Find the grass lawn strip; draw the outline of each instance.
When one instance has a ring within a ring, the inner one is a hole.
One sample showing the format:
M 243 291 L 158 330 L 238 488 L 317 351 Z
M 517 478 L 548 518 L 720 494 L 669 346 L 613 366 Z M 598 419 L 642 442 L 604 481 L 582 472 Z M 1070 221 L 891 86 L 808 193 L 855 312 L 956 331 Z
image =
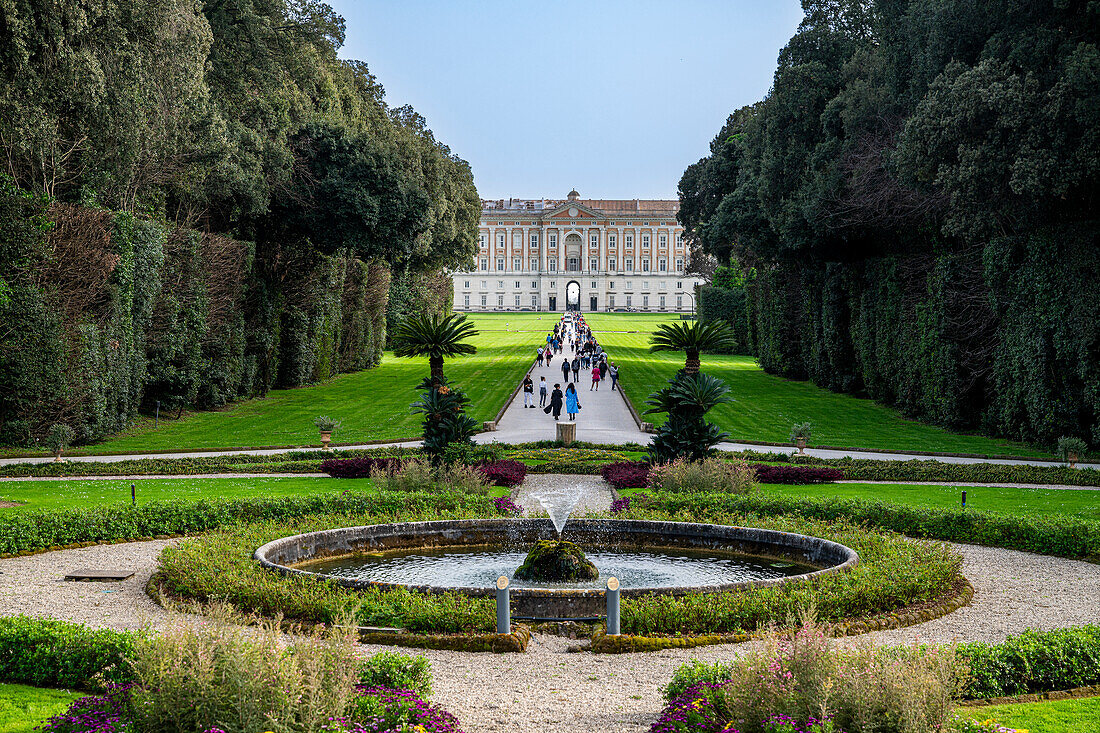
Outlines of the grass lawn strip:
M 899 412 L 870 400 L 832 392 L 808 382 L 791 381 L 765 373 L 750 356 L 703 354 L 701 371 L 727 381 L 734 402 L 716 407 L 706 417 L 731 434 L 730 441 L 748 440 L 789 444 L 789 432 L 793 423 L 810 421 L 814 428 L 811 445 L 825 444 L 873 450 L 881 449 L 1049 458 L 1051 453 L 1018 443 L 975 435 L 958 434 L 938 427 L 907 419 Z M 586 321 L 618 367 L 628 396 L 639 411 L 646 410 L 646 397 L 661 387 L 683 367 L 683 355 L 675 352 L 649 353 L 649 336 L 660 323 L 677 320 L 677 316 L 625 316 L 595 313 L 586 315 Z M 650 415 L 643 419 L 661 421 L 664 417 Z
M 16 684 L 0 684 L 0 733 L 32 733 L 36 727 L 50 717 L 63 713 L 75 699 L 83 695 L 68 691 L 39 688 Z
M 1028 730 L 1032 733 L 1089 733 L 1100 730 L 1100 696 L 1070 699 L 987 706 L 959 708 L 956 712 L 960 717 L 983 721 L 992 719 L 1007 727 Z

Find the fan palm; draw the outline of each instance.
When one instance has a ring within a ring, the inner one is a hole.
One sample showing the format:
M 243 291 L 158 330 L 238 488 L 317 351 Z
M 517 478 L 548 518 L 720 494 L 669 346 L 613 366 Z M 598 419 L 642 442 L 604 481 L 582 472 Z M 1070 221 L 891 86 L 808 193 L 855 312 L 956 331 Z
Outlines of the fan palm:
M 702 321 L 688 322 L 680 321 L 660 325 L 651 337 L 650 352 L 669 351 L 684 351 L 686 355 L 684 371 L 690 375 L 698 374 L 700 369 L 700 351 L 717 351 L 731 349 L 737 345 L 734 333 L 728 324 L 723 321 Z
M 395 355 L 399 357 L 427 356 L 429 362 L 430 378 L 433 384 L 441 384 L 443 379 L 443 364 L 445 358 L 476 353 L 476 347 L 463 341 L 479 333 L 463 314 L 452 314 L 446 317 L 436 314 L 411 315 L 402 320 L 396 328 L 393 337 Z

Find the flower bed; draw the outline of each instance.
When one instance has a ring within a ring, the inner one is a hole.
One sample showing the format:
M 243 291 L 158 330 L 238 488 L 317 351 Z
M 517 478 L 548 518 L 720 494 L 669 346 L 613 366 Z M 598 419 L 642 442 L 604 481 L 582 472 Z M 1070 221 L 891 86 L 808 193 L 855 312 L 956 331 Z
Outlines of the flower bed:
M 633 488 L 647 488 L 649 479 L 649 463 L 642 461 L 620 462 L 608 464 L 602 468 L 600 472 L 604 479 L 617 490 Z
M 486 476 L 492 485 L 513 488 L 523 482 L 527 472 L 527 465 L 515 460 L 498 460 L 477 465 L 476 468 Z
M 391 472 L 400 469 L 406 459 L 390 456 L 368 457 L 324 460 L 320 466 L 321 471 L 335 478 L 370 478 L 371 474 L 376 471 Z

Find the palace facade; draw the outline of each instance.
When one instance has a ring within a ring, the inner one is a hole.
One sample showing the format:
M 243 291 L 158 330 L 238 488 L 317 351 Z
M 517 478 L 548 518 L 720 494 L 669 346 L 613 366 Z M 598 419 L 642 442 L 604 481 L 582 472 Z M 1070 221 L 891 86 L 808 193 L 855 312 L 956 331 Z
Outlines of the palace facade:
M 696 286 L 702 279 L 684 275 L 687 257 L 682 227 L 677 223 L 678 200 L 583 200 L 574 189 L 565 200 L 483 200 L 479 234 L 479 248 L 474 271 L 453 274 L 456 311 L 610 311 L 693 312 Z

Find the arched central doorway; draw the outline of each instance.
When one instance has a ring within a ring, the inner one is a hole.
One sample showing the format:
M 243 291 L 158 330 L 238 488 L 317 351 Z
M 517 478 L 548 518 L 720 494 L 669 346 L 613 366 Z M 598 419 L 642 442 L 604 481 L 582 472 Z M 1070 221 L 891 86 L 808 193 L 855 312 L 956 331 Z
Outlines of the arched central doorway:
M 574 280 L 569 282 L 566 287 L 566 310 L 580 310 L 580 287 L 578 282 Z

